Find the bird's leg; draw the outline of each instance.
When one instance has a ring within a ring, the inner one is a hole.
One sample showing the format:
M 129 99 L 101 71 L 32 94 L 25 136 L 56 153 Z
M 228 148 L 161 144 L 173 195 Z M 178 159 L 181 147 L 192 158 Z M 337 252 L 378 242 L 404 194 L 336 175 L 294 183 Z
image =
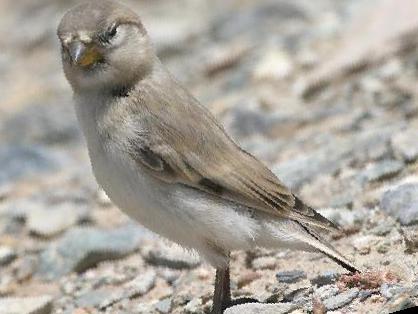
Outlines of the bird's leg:
M 222 314 L 223 312 L 231 303 L 230 280 L 229 263 L 225 267 L 216 269 L 216 273 L 215 286 L 213 302 L 212 314 Z

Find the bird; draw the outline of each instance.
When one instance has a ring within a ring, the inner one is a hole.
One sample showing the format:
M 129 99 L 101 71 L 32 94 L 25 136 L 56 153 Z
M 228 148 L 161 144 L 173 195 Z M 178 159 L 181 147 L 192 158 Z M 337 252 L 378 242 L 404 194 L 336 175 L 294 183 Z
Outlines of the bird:
M 212 312 L 221 313 L 235 302 L 231 299 L 229 267 L 230 253 L 235 250 L 249 250 L 259 247 L 271 249 L 290 249 L 323 253 L 350 272 L 359 272 L 359 268 L 341 254 L 319 235 L 322 230 L 337 230 L 338 227 L 307 205 L 296 195 L 264 164 L 236 143 L 217 120 L 167 69 L 158 58 L 150 38 L 138 14 L 124 4 L 111 0 L 92 0 L 78 5 L 66 12 L 58 26 L 57 34 L 61 45 L 62 66 L 65 76 L 72 88 L 76 115 L 85 138 L 94 176 L 112 202 L 131 218 L 145 227 L 185 248 L 194 250 L 216 270 Z

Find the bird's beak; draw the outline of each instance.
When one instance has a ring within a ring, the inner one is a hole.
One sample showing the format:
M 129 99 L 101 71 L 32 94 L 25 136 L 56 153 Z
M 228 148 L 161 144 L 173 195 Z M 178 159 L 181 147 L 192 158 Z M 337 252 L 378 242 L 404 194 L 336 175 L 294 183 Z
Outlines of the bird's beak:
M 69 53 L 71 57 L 73 64 L 83 67 L 87 67 L 92 65 L 103 59 L 103 57 L 94 45 L 87 45 L 80 41 L 73 41 L 69 46 Z

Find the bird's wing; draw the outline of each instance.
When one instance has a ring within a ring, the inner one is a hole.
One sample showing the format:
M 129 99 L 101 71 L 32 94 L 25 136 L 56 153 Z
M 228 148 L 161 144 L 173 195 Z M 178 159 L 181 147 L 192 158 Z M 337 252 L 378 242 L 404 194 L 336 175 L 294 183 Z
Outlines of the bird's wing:
M 326 229 L 337 229 L 331 222 L 306 205 L 289 190 L 270 170 L 254 157 L 243 150 L 228 137 L 222 127 L 218 124 L 213 116 L 203 108 L 197 107 L 184 112 L 184 117 L 175 124 L 170 122 L 177 119 L 166 119 L 162 116 L 151 115 L 147 119 L 152 136 L 139 136 L 130 140 L 130 155 L 141 167 L 145 169 L 153 176 L 166 182 L 185 185 L 274 215 L 293 219 Z M 193 125 L 193 121 L 199 121 L 199 125 Z

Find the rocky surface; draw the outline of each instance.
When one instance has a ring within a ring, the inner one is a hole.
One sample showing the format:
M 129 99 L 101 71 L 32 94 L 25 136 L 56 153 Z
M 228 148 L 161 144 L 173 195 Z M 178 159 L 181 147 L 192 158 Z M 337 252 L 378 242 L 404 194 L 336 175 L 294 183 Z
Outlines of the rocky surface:
M 418 88 L 418 52 L 416 38 L 416 0 L 405 0 L 400 7 L 395 0 L 316 0 L 207 1 L 201 0 L 150 1 L 126 0 L 141 15 L 158 52 L 165 64 L 217 117 L 236 141 L 264 162 L 303 199 L 343 228 L 343 234 L 323 234 L 347 257 L 366 271 L 363 275 L 345 276 L 342 268 L 320 254 L 256 248 L 248 252 L 233 252 L 231 258 L 232 295 L 234 299 L 253 298 L 261 302 L 236 305 L 225 313 L 325 313 L 388 313 L 418 305 Z M 36 2 L 3 0 L 0 4 L 0 28 L 9 32 L 0 38 L 0 294 L 0 313 L 84 314 L 103 313 L 209 313 L 215 271 L 191 252 L 187 252 L 132 222 L 109 202 L 92 177 L 86 149 L 72 110 L 70 89 L 62 74 L 55 29 L 60 18 L 76 1 L 41 0 Z

